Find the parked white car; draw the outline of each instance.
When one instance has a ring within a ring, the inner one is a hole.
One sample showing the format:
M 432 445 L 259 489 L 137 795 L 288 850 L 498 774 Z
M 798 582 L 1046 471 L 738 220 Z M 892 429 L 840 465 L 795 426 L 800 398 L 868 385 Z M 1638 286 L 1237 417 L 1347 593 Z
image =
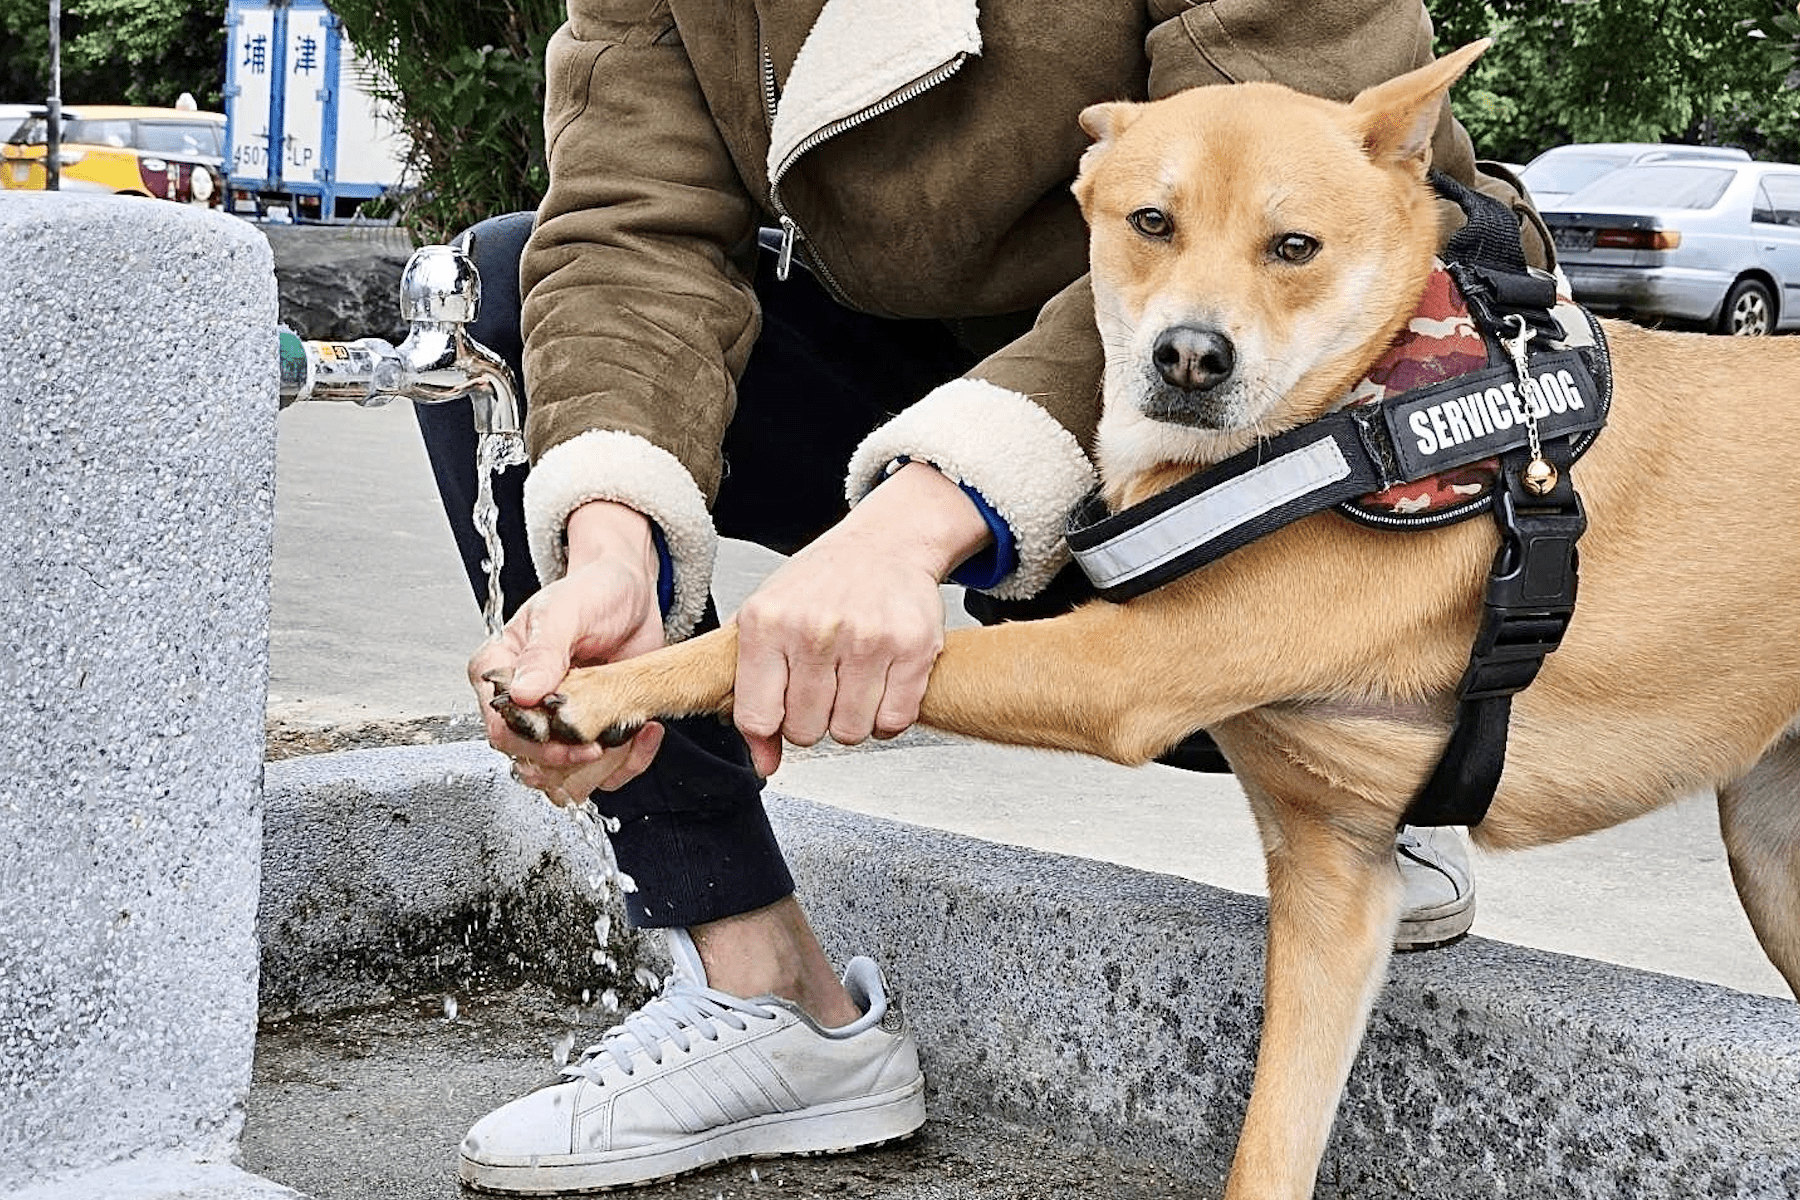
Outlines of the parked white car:
M 1739 148 L 1694 146 L 1658 143 L 1581 143 L 1554 147 L 1536 156 L 1519 173 L 1537 207 L 1541 210 L 1561 208 L 1568 197 L 1611 171 L 1630 165 L 1696 158 L 1720 158 L 1748 161 L 1750 156 Z
M 1800 164 L 1683 160 L 1628 166 L 1607 174 L 1569 198 L 1560 209 L 1543 213 L 1576 299 L 1598 310 L 1703 323 L 1721 333 L 1755 336 L 1800 326 Z

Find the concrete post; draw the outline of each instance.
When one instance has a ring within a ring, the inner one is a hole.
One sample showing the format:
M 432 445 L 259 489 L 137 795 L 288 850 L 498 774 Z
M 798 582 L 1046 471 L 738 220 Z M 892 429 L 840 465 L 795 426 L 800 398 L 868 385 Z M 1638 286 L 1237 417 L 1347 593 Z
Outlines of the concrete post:
M 9 711 L 0 733 L 0 1192 L 22 1197 L 293 1195 L 232 1165 L 249 1079 L 257 1012 L 256 912 L 260 848 L 262 716 L 266 683 L 276 400 L 276 294 L 268 246 L 251 227 L 227 216 L 140 199 L 0 192 L 0 529 L 0 690 Z

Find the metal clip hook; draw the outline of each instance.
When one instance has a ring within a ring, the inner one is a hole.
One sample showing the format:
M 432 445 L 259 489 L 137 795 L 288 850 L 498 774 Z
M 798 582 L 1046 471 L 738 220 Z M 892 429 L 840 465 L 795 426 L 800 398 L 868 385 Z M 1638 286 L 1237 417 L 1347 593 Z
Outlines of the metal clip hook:
M 1515 329 L 1513 336 L 1499 339 L 1510 358 L 1518 381 L 1528 440 L 1530 459 L 1522 473 L 1522 483 L 1528 492 L 1536 496 L 1548 495 L 1555 487 L 1559 478 L 1556 469 L 1542 454 L 1538 429 L 1538 418 L 1533 398 L 1535 393 L 1528 371 L 1528 348 L 1534 332 L 1524 316 L 1516 313 L 1507 316 L 1507 323 Z

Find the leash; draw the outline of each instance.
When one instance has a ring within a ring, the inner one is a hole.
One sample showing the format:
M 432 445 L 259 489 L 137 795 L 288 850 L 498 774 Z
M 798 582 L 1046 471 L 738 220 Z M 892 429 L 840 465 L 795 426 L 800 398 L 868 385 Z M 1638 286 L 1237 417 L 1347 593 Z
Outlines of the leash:
M 1411 825 L 1478 824 L 1485 816 L 1503 772 L 1512 696 L 1530 684 L 1563 637 L 1573 613 L 1577 580 L 1575 545 L 1587 522 L 1569 470 L 1602 429 L 1610 403 L 1611 365 L 1598 325 L 1581 309 L 1585 330 L 1569 331 L 1558 317 L 1554 278 L 1527 266 L 1513 214 L 1501 203 L 1434 172 L 1432 186 L 1463 209 L 1467 220 L 1445 247 L 1446 266 L 1486 347 L 1488 366 L 1372 404 L 1343 408 L 1240 453 L 1116 514 L 1094 493 L 1071 514 L 1066 536 L 1074 558 L 1103 598 L 1119 602 L 1152 591 L 1306 515 L 1332 508 L 1361 523 L 1397 529 L 1431 529 L 1490 509 L 1502 536 L 1485 589 L 1482 621 L 1457 693 L 1457 716 L 1444 755 L 1401 819 Z M 1357 506 L 1358 498 L 1493 459 L 1499 474 L 1491 493 L 1446 511 L 1409 518 L 1379 516 Z

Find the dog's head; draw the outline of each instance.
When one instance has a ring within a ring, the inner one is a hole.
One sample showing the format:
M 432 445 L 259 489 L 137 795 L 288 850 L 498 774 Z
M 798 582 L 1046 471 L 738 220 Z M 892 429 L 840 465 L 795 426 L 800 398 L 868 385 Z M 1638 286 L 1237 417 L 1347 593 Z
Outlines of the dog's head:
M 1115 496 L 1130 479 L 1167 464 L 1207 464 L 1322 414 L 1365 371 L 1415 309 L 1439 238 L 1436 204 L 1425 181 L 1430 143 L 1448 88 L 1489 44 L 1484 40 L 1371 89 L 1345 105 L 1263 83 L 1197 88 L 1150 104 L 1104 103 L 1083 111 L 1081 123 L 1095 141 L 1083 157 L 1075 192 L 1090 226 L 1092 282 L 1106 357 L 1106 397 L 1100 432 L 1101 470 Z

